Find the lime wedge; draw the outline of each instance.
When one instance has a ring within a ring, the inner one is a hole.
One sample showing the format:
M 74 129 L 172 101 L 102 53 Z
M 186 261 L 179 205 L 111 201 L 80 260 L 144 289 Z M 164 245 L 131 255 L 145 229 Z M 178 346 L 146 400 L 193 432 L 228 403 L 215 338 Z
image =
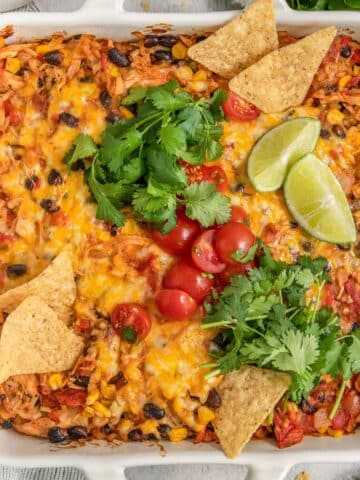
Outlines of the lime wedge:
M 319 137 L 321 125 L 318 120 L 311 118 L 304 117 L 287 121 L 275 127 L 264 134 L 255 145 L 252 150 L 248 159 L 248 175 L 251 182 L 258 191 L 266 192 L 276 190 L 281 187 L 288 171 L 289 167 L 306 154 L 313 151 Z
M 334 243 L 348 243 L 356 240 L 356 232 L 354 222 L 345 194 L 340 184 L 330 169 L 313 154 L 308 154 L 301 159 L 291 168 L 284 185 L 285 198 L 289 209 L 295 219 L 305 230 L 318 239 Z

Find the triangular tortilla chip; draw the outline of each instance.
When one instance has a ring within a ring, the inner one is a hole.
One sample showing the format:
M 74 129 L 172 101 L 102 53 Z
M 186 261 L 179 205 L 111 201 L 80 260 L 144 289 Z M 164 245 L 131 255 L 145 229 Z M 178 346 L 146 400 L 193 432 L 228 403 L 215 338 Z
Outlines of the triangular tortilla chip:
M 26 283 L 7 291 L 0 296 L 0 311 L 8 313 L 12 312 L 24 299 L 31 295 L 37 295 L 47 303 L 59 316 L 68 325 L 72 315 L 72 307 L 76 297 L 76 289 L 71 259 L 68 251 L 62 251 L 42 273 L 30 281 Z
M 59 372 L 72 368 L 83 348 L 83 341 L 59 319 L 58 315 L 40 298 L 35 296 L 30 296 L 19 305 L 7 318 L 3 327 L 0 340 L 0 384 L 7 380 L 10 376 L 24 374 L 54 372 Z
M 215 430 L 225 454 L 232 459 L 238 455 L 257 429 L 264 421 L 288 388 L 291 382 L 291 377 L 287 374 L 245 365 L 239 370 L 226 374 L 224 379 L 218 388 L 221 399 L 221 404 L 217 411 L 214 423 Z
M 256 63 L 240 73 L 229 82 L 229 88 L 234 92 L 266 113 L 280 112 L 301 104 L 304 100 L 315 75 L 336 34 L 336 27 L 328 27 L 312 34 L 294 43 L 268 54 Z
M 232 78 L 238 73 L 252 64 L 268 53 L 278 48 L 278 38 L 276 28 L 274 9 L 272 0 L 258 0 L 250 6 L 239 16 L 218 30 L 208 38 L 192 46 L 188 51 L 189 57 L 205 66 L 208 69 L 226 78 Z

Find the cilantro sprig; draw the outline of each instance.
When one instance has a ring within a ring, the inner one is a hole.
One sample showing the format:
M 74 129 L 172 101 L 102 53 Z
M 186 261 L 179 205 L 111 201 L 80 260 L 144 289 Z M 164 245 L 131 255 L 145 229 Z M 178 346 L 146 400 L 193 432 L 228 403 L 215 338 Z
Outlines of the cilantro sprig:
M 141 220 L 153 224 L 164 233 L 168 232 L 176 225 L 176 210 L 179 205 L 184 205 L 187 215 L 205 227 L 218 223 L 224 223 L 230 218 L 230 202 L 228 198 L 217 191 L 215 185 L 209 182 L 189 185 L 182 161 L 196 165 L 219 158 L 222 153 L 220 138 L 223 132 L 221 122 L 223 115 L 221 105 L 226 98 L 226 93 L 222 90 L 216 90 L 210 99 L 195 99 L 173 80 L 166 84 L 148 89 L 137 87 L 131 89 L 128 96 L 122 99 L 122 104 L 127 105 L 137 104 L 137 118 L 119 121 L 113 125 L 108 125 L 103 133 L 101 146 L 97 146 L 90 135 L 81 134 L 77 137 L 72 148 L 65 157 L 70 172 L 73 165 L 80 160 L 85 160 L 85 178 L 98 205 L 97 218 L 113 222 L 118 226 L 122 226 L 126 220 L 120 208 L 126 205 L 131 205 L 135 216 Z
M 322 256 L 312 260 L 309 256 L 300 257 L 298 263 L 292 265 L 273 259 L 265 246 L 264 254 L 259 260 L 260 266 L 251 270 L 248 276 L 234 276 L 214 304 L 206 304 L 207 315 L 201 328 L 223 327 L 222 331 L 227 344 L 224 350 L 216 349 L 211 352 L 214 361 L 203 366 L 213 368 L 208 376 L 229 372 L 245 364 L 251 364 L 291 374 L 292 382 L 289 392 L 290 398 L 297 402 L 307 397 L 319 382 L 321 375 L 328 374 L 335 378 L 342 376 L 342 384 L 330 418 L 334 416 L 339 405 L 347 382 L 351 377 L 352 373 L 360 371 L 360 328 L 350 335 L 342 336 L 338 317 L 331 308 L 320 306 L 321 293 L 324 286 L 330 280 L 326 271 L 327 261 Z M 315 292 L 312 299 L 306 300 L 310 290 Z

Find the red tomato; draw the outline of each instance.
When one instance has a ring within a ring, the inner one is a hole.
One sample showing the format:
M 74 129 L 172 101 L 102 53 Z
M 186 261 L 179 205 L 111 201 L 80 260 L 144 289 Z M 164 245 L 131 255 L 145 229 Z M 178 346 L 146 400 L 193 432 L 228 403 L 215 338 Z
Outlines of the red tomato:
M 219 228 L 216 233 L 214 241 L 215 249 L 221 260 L 229 265 L 238 265 L 239 263 L 230 256 L 239 249 L 245 254 L 248 252 L 249 248 L 256 243 L 256 238 L 246 225 L 238 223 L 227 223 Z
M 353 301 L 359 310 L 360 312 L 360 285 L 351 277 L 349 277 L 346 281 L 344 285 L 345 290 L 347 294 L 351 297 Z
M 186 320 L 194 314 L 197 308 L 197 304 L 193 297 L 183 290 L 177 289 L 163 289 L 158 294 L 156 298 L 156 302 L 159 310 L 166 319 L 172 321 L 177 321 Z
M 344 430 L 348 423 L 350 419 L 350 414 L 346 412 L 343 408 L 338 408 L 338 409 L 332 421 L 331 425 L 333 429 L 338 430 Z
M 201 229 L 198 222 L 190 219 L 182 212 L 178 212 L 177 217 L 177 222 L 175 228 L 167 234 L 163 234 L 156 230 L 152 230 L 152 236 L 156 243 L 164 250 L 174 255 L 180 255 L 185 253 L 189 250 L 194 239 Z
M 275 424 L 274 432 L 278 448 L 284 448 L 289 447 L 293 445 L 302 441 L 304 435 L 300 423 L 296 421 L 292 421 L 289 415 L 283 413 L 275 412 L 274 417 L 274 426 Z
M 351 59 L 354 63 L 359 64 L 360 62 L 360 49 L 355 49 L 352 54 L 351 57 Z
M 4 102 L 5 115 L 9 118 L 9 123 L 13 125 L 18 125 L 21 121 L 21 112 L 8 100 Z
M 225 114 L 230 120 L 241 121 L 250 121 L 255 119 L 260 115 L 260 110 L 256 107 L 250 103 L 240 97 L 233 92 L 229 90 L 227 100 L 221 105 Z
M 192 259 L 195 265 L 201 270 L 208 273 L 220 273 L 226 268 L 226 264 L 221 261 L 214 247 L 214 240 L 216 229 L 209 229 L 200 234 L 195 241 L 192 247 Z
M 187 176 L 191 184 L 192 183 L 199 183 L 205 181 L 210 182 L 216 185 L 218 191 L 223 192 L 227 190 L 228 186 L 226 174 L 222 168 L 218 166 L 194 165 L 186 164 L 185 168 Z
M 58 211 L 51 213 L 50 224 L 50 225 L 55 226 L 64 226 L 67 224 L 68 218 L 66 214 L 66 213 L 61 210 L 58 210 Z
M 315 433 L 314 420 L 314 415 L 310 414 L 303 414 L 301 418 L 301 425 L 304 435 L 311 435 Z
M 219 274 L 219 278 L 220 282 L 224 284 L 228 284 L 230 281 L 231 277 L 238 275 L 248 275 L 249 271 L 253 268 L 255 268 L 256 265 L 254 261 L 249 261 L 251 262 L 243 263 L 239 263 L 238 261 L 237 265 L 231 265 L 227 266 L 225 270 Z
M 231 206 L 231 213 L 230 222 L 237 223 L 243 223 L 247 224 L 249 223 L 249 219 L 248 215 L 245 210 L 241 207 L 237 206 L 233 206 L 232 208 Z
M 125 327 L 129 327 L 135 330 L 137 340 L 143 340 L 148 334 L 151 328 L 151 320 L 145 308 L 136 303 L 123 303 L 115 306 L 115 307 L 111 313 L 110 319 L 113 326 L 117 333 L 123 336 Z
M 85 406 L 87 394 L 87 390 L 81 390 L 73 388 L 68 387 L 54 392 L 54 396 L 60 405 L 65 405 L 71 407 Z
M 214 283 L 214 279 L 209 277 L 205 274 L 193 266 L 186 260 L 180 260 L 175 264 L 165 276 L 163 284 L 165 288 L 176 289 L 182 290 L 186 292 L 199 302 L 203 301 L 205 297 L 209 294 Z
M 360 396 L 356 391 L 352 390 L 348 390 L 345 394 L 342 403 L 342 405 L 346 412 L 347 412 L 354 418 L 358 417 L 359 414 L 360 416 Z

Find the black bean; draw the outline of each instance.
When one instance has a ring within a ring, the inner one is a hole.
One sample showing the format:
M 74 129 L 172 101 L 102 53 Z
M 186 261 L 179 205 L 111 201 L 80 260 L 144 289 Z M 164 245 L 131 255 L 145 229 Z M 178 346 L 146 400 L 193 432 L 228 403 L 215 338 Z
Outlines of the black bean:
M 340 125 L 336 124 L 337 125 L 333 125 L 332 130 L 335 135 L 342 139 L 344 139 L 346 135 L 344 130 Z
M 320 137 L 324 138 L 329 139 L 331 135 L 330 136 L 330 132 L 326 129 L 321 129 L 320 133 Z
M 81 39 L 82 35 L 83 34 L 75 34 L 72 38 L 76 40 L 77 40 Z
M 320 105 L 320 99 L 318 98 L 314 98 L 312 101 L 312 106 L 315 107 L 319 107 Z
M 52 168 L 50 172 L 49 171 L 48 180 L 47 178 L 49 185 L 60 185 L 63 183 L 63 179 L 59 171 L 53 168 Z
M 44 58 L 47 63 L 54 66 L 58 66 L 61 65 L 63 57 L 62 53 L 58 50 L 52 50 L 54 51 L 50 51 L 44 54 Z
M 156 60 L 154 61 L 171 61 L 172 59 L 172 55 L 170 51 L 166 50 L 158 50 L 153 53 L 152 58 Z
M 71 170 L 74 171 L 84 170 L 85 169 L 85 165 L 83 160 L 82 159 L 78 159 L 77 161 L 71 164 Z
M 39 180 L 37 176 L 33 175 L 32 176 L 25 179 L 25 188 L 31 191 L 34 187 L 38 181 Z
M 70 439 L 74 440 L 85 439 L 87 438 L 87 431 L 85 427 L 81 426 L 74 426 L 67 429 Z
M 121 116 L 118 113 L 114 112 L 110 112 L 105 118 L 107 122 L 113 124 L 120 120 L 121 120 Z
M 41 89 L 45 84 L 45 79 L 43 77 L 39 77 L 37 83 L 38 88 Z
M 138 106 L 136 103 L 132 105 L 128 105 L 126 108 L 136 115 L 137 114 Z
M 119 372 L 119 373 L 110 379 L 109 382 L 111 384 L 115 384 L 117 388 L 118 389 L 119 389 L 128 383 L 123 373 L 121 372 Z
M 2 422 L 1 427 L 4 429 L 11 429 L 13 425 L 13 419 L 7 419 Z
M 157 429 L 160 434 L 161 438 L 168 438 L 168 436 L 172 428 L 170 425 L 163 423 L 158 425 Z
M 2 401 L 6 399 L 6 395 L 4 394 L 0 394 L 0 401 Z
M 343 251 L 349 251 L 351 248 L 351 244 L 337 244 L 337 248 L 338 248 Z
M 165 410 L 152 403 L 146 403 L 143 408 L 143 412 L 145 417 L 149 419 L 158 419 L 156 420 L 162 419 L 165 415 Z
M 219 332 L 213 339 L 212 341 L 221 349 L 224 349 L 230 342 L 230 340 L 223 332 Z
M 78 80 L 82 83 L 91 83 L 95 80 L 94 79 L 92 76 L 88 75 L 83 77 L 82 77 Z
M 298 227 L 298 223 L 295 221 L 291 221 L 289 224 L 292 229 L 293 227 L 293 229 Z
M 90 378 L 89 376 L 85 376 L 81 375 L 81 376 L 76 375 L 72 375 L 71 378 L 71 380 L 75 385 L 80 386 L 86 388 L 88 387 Z
M 142 435 L 142 439 L 146 441 L 153 440 L 157 440 L 157 438 L 155 434 L 151 433 L 147 434 L 144 434 Z
M 340 56 L 344 58 L 348 58 L 350 57 L 352 53 L 351 49 L 349 45 L 345 45 L 340 51 Z
M 311 405 L 306 399 L 303 399 L 301 403 L 301 410 L 306 414 L 311 414 L 315 413 L 318 409 L 319 408 L 315 405 Z
M 211 408 L 217 408 L 219 407 L 221 403 L 221 399 L 216 389 L 214 388 L 212 388 L 209 392 L 206 402 L 206 405 Z
M 111 48 L 108 52 L 108 57 L 111 62 L 116 65 L 120 67 L 127 67 L 130 65 L 130 61 L 128 57 L 122 53 L 116 48 L 114 47 L 115 48 Z
M 110 228 L 110 235 L 112 236 L 116 236 L 118 231 L 118 229 L 117 225 L 113 224 Z
M 165 36 L 160 36 L 159 39 L 159 44 L 164 47 L 170 48 L 177 43 L 177 38 L 173 36 L 167 35 Z
M 147 35 L 144 41 L 144 46 L 148 48 L 153 47 L 157 45 L 158 45 L 159 41 L 159 37 L 155 35 Z
M 238 183 L 234 185 L 232 189 L 234 192 L 243 193 L 245 189 L 245 188 L 244 184 Z
M 200 42 L 206 39 L 207 37 L 204 35 L 199 35 L 198 37 L 197 35 L 196 42 Z
M 60 208 L 56 203 L 56 202 L 51 199 L 42 199 L 40 202 L 40 206 L 46 211 L 50 213 L 52 213 L 56 212 L 61 209 Z
M 142 439 L 142 433 L 141 429 L 137 428 L 128 432 L 128 440 L 133 441 L 141 441 Z
M 24 264 L 9 264 L 6 269 L 6 273 L 9 278 L 13 278 L 21 276 L 27 273 L 27 266 Z
M 78 125 L 79 121 L 80 120 L 71 114 L 66 112 L 63 112 L 59 114 L 59 121 L 64 123 L 71 128 L 76 128 Z
M 112 98 L 108 91 L 106 90 L 104 90 L 100 93 L 99 98 L 99 99 L 104 108 L 108 109 L 111 106 Z
M 326 397 L 325 392 L 319 392 L 317 395 L 317 400 L 321 403 L 323 403 L 325 401 Z
M 324 89 L 327 94 L 329 94 L 337 90 L 337 85 L 335 84 L 331 85 L 326 85 L 325 84 Z
M 302 244 L 302 248 L 307 252 L 311 252 L 313 248 L 313 247 L 312 243 L 308 241 L 304 241 Z
M 68 438 L 67 431 L 59 427 L 53 427 L 48 430 L 48 438 L 50 442 L 55 443 L 60 443 L 66 441 Z
M 112 431 L 111 427 L 109 427 L 111 426 L 107 424 L 105 425 L 104 425 L 102 429 L 104 434 L 106 435 L 110 435 Z
M 25 67 L 21 67 L 16 73 L 16 76 L 22 77 L 27 70 Z

